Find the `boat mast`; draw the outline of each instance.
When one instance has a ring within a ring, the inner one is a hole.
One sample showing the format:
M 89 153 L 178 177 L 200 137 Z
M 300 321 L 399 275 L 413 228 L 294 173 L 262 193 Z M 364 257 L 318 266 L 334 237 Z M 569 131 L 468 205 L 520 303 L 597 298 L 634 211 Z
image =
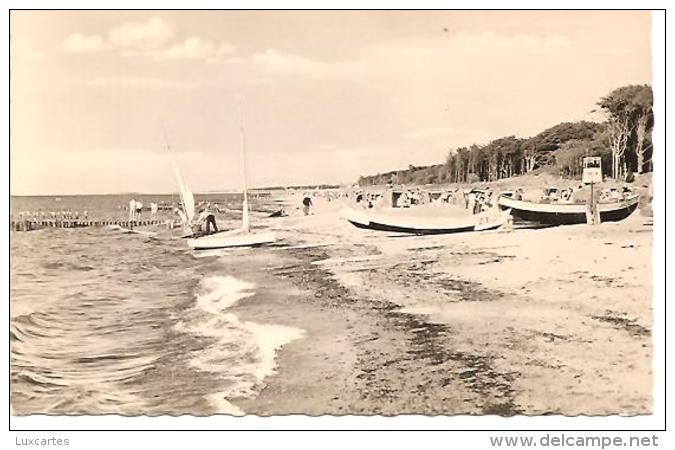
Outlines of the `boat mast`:
M 240 133 L 240 142 L 242 165 L 243 193 L 242 220 L 243 223 L 242 227 L 245 232 L 250 232 L 249 214 L 248 203 L 247 181 L 246 158 L 246 146 L 243 117 L 243 110 L 241 98 L 240 97 L 238 106 L 239 112 L 240 125 L 239 129 Z
M 188 220 L 188 222 L 191 222 L 194 214 L 194 206 L 190 212 L 188 203 L 193 204 L 194 202 L 187 198 L 187 189 L 181 175 L 175 160 L 175 156 L 169 142 L 168 135 L 162 118 L 160 118 L 160 122 L 165 142 L 165 146 L 169 156 L 170 160 L 179 188 L 179 195 L 181 200 L 183 212 Z M 172 204 L 173 202 L 173 191 L 172 193 Z

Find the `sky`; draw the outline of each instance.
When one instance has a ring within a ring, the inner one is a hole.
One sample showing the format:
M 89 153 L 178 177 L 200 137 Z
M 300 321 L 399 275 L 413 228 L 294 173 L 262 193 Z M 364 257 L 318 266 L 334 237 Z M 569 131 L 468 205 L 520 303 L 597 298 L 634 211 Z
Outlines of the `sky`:
M 166 147 L 169 142 L 186 183 L 196 192 L 242 188 L 238 104 L 243 106 L 248 186 L 331 183 L 353 183 L 362 175 L 443 162 L 451 148 L 486 142 L 505 135 L 527 137 L 559 122 L 603 119 L 594 109 L 597 99 L 623 84 L 651 83 L 650 16 L 648 12 L 472 11 L 314 11 L 14 11 L 10 18 L 10 140 L 11 194 L 18 195 L 139 192 L 164 193 L 177 190 Z

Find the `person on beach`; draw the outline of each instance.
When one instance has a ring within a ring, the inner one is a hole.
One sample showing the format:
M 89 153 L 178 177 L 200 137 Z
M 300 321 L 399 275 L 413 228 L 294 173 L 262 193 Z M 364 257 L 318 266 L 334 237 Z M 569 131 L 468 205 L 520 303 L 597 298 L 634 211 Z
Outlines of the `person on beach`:
M 488 190 L 484 206 L 486 210 L 490 209 L 494 207 L 494 199 L 493 192 Z
M 476 202 L 477 198 L 475 192 L 472 191 L 468 193 L 467 197 L 467 201 L 466 205 L 468 210 L 473 214 L 477 213 L 476 212 Z
M 198 223 L 203 224 L 204 222 L 206 230 L 205 231 L 207 235 L 212 233 L 210 228 L 213 227 L 213 233 L 218 232 L 218 228 L 216 223 L 215 216 L 210 210 L 210 206 L 207 202 L 202 208 L 198 219 Z
M 411 195 L 408 191 L 404 191 L 401 195 L 399 199 L 399 202 L 402 208 L 409 208 L 411 204 Z
M 129 206 L 128 208 L 129 214 L 128 218 L 129 222 L 130 222 L 134 221 L 135 217 L 136 205 L 136 200 L 132 198 L 129 202 Z
M 310 214 L 310 209 L 313 204 L 311 197 L 309 195 L 305 195 L 302 202 L 303 206 L 303 212 L 306 217 Z
M 158 211 L 158 204 L 153 202 L 151 203 L 150 204 L 151 216 L 151 220 L 156 220 Z
M 182 226 L 185 227 L 188 225 L 188 221 L 186 216 L 182 210 L 178 208 L 174 208 L 174 213 L 178 215 Z
M 476 195 L 475 209 L 474 214 L 478 214 L 482 212 L 484 208 L 485 204 L 485 193 L 483 192 L 478 192 Z
M 137 200 L 136 207 L 136 218 L 140 223 L 142 211 L 144 206 L 142 202 L 138 201 Z

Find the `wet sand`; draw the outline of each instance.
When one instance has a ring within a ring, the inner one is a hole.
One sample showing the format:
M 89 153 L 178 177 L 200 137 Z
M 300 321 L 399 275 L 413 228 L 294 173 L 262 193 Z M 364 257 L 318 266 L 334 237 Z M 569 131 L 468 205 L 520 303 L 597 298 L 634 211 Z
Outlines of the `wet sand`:
M 428 414 L 569 415 L 648 414 L 652 409 L 651 219 L 636 213 L 625 221 L 592 227 L 586 225 L 420 237 L 404 236 L 358 229 L 339 217 L 339 204 L 318 204 L 314 215 L 303 217 L 293 210 L 290 217 L 265 220 L 290 245 L 330 245 L 282 251 L 265 272 L 283 292 L 268 293 L 260 303 L 248 302 L 236 312 L 243 320 L 276 323 L 305 329 L 304 338 L 293 341 L 277 352 L 277 372 L 264 380 L 264 386 L 256 398 L 232 400 L 235 405 L 250 414 Z M 278 307 L 266 307 L 270 301 L 279 303 Z

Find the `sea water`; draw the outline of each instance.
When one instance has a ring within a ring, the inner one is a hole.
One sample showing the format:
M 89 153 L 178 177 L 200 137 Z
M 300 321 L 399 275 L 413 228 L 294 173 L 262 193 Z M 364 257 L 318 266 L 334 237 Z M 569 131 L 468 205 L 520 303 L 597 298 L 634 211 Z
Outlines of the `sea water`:
M 257 272 L 260 259 L 244 250 L 237 252 L 235 264 L 227 253 L 198 257 L 178 238 L 164 232 L 157 238 L 136 234 L 125 234 L 103 227 L 75 229 L 49 229 L 27 232 L 12 232 L 10 242 L 11 374 L 11 400 L 14 414 L 129 414 L 245 414 L 230 401 L 255 396 L 275 369 L 277 352 L 286 344 L 303 336 L 302 330 L 281 325 L 240 320 L 231 307 L 256 299 L 257 282 L 245 274 Z M 54 204 L 71 211 L 88 209 L 90 219 L 96 214 L 114 218 L 126 215 L 122 208 L 125 198 L 117 196 L 85 196 L 56 199 L 41 197 L 11 199 L 14 211 L 56 209 Z

